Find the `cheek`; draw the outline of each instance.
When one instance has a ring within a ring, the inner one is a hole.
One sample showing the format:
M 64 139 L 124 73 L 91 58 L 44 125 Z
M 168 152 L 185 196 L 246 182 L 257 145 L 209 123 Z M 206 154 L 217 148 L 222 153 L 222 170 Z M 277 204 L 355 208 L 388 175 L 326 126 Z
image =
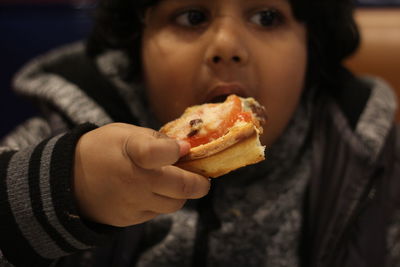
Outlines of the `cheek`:
M 298 105 L 300 97 L 304 88 L 307 57 L 305 48 L 300 47 L 299 50 L 289 50 L 292 51 L 299 51 L 295 53 L 285 53 L 286 57 L 281 57 L 280 60 L 276 59 L 276 64 L 271 64 L 276 67 L 269 67 L 269 75 L 263 76 L 261 84 L 265 85 L 263 89 L 260 92 L 259 98 L 261 103 L 266 107 L 268 114 L 268 122 L 265 133 L 262 137 L 262 140 L 265 145 L 271 145 L 282 133 L 289 122 Z
M 198 67 L 192 63 L 198 60 L 193 58 L 193 53 L 189 48 L 175 49 L 176 45 L 167 38 L 153 38 L 151 39 L 144 39 L 142 49 L 142 57 L 144 76 L 144 80 L 150 105 L 152 110 L 160 122 L 164 123 L 176 118 L 184 111 L 185 107 L 189 106 L 193 101 L 193 93 L 195 82 L 194 73 L 198 73 Z

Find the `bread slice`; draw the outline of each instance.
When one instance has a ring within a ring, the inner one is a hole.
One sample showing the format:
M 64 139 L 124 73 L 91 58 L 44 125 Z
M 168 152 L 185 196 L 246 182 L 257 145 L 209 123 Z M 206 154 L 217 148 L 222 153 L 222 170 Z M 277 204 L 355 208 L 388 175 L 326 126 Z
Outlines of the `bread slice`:
M 190 152 L 179 160 L 176 165 L 184 169 L 206 176 L 215 178 L 238 168 L 253 164 L 265 159 L 264 155 L 265 147 L 260 144 L 259 136 L 263 131 L 262 125 L 265 121 L 264 108 L 256 101 L 252 98 L 242 98 L 235 95 L 230 95 L 224 103 L 198 105 L 187 108 L 181 117 L 168 123 L 159 130 L 161 132 L 173 138 L 190 141 L 192 145 Z M 197 143 L 198 139 L 202 142 Z
M 237 121 L 235 125 L 231 127 L 227 133 L 216 139 L 208 143 L 204 144 L 194 147 L 192 147 L 189 154 L 180 159 L 182 161 L 192 160 L 202 158 L 208 157 L 226 149 L 227 148 L 234 145 L 239 142 L 251 136 L 255 133 L 257 128 L 252 124 L 254 123 L 249 122 Z
M 244 166 L 257 163 L 265 159 L 264 155 L 265 147 L 260 144 L 258 132 L 254 132 L 253 135 L 220 152 L 210 156 L 203 158 L 187 161 L 178 161 L 177 166 L 186 170 L 197 173 L 204 176 L 214 178 L 221 176 Z

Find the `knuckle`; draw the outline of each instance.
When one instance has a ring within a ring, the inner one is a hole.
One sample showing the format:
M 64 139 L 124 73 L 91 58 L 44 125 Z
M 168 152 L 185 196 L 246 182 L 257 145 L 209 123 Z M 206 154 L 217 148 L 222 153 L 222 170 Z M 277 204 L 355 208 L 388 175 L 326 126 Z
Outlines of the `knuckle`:
M 176 141 L 165 134 L 157 131 L 153 131 L 152 133 L 152 137 L 156 140 L 153 141 L 157 141 L 155 143 L 159 144 L 159 145 L 164 147 L 170 151 L 170 150 L 175 149 L 178 154 L 179 154 L 179 146 L 177 142 Z
M 187 180 L 185 185 L 183 189 L 185 194 L 188 199 L 190 198 L 195 199 L 203 197 L 208 194 L 209 191 L 211 186 L 211 182 L 205 178 L 198 176 L 200 177 L 195 176 L 197 177 L 190 177 L 190 179 L 185 179 Z
M 105 126 L 110 127 L 115 127 L 122 128 L 126 128 L 126 124 L 119 122 L 115 122 L 113 123 L 108 124 Z
M 133 156 L 132 156 L 134 163 L 140 167 L 145 168 L 151 168 L 153 165 L 154 159 L 156 158 L 157 154 L 157 148 L 150 142 L 145 142 L 141 143 L 139 141 L 136 145 L 136 147 L 135 151 L 132 151 Z
M 108 130 L 112 132 L 116 130 L 122 131 L 126 131 L 129 130 L 130 126 L 124 123 L 116 122 L 114 123 L 112 123 L 104 125 L 103 128 Z
M 150 134 L 146 134 L 134 136 L 131 135 L 125 143 L 126 150 L 131 150 L 127 153 L 137 166 L 147 169 L 152 169 L 171 164 L 176 161 L 175 157 L 179 157 L 179 146 L 174 140 L 164 136 L 163 134 L 153 130 Z
M 182 188 L 181 186 L 182 193 L 185 198 L 191 198 L 195 194 L 197 185 L 197 180 L 195 179 L 184 179 L 184 177 L 182 177 Z
M 147 167 L 151 166 L 152 159 L 154 159 L 155 153 L 154 154 L 155 151 L 154 146 L 150 144 L 142 144 L 144 145 L 140 145 L 140 149 L 138 149 L 136 157 L 136 163 L 142 167 L 146 168 Z

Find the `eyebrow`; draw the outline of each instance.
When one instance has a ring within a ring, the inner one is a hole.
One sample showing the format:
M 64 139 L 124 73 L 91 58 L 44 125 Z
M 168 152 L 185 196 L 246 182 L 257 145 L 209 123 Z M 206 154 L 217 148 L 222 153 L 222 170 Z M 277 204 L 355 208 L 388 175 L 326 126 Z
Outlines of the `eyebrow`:
M 289 0 L 239 0 L 242 2 L 246 1 L 247 2 L 254 1 L 252 2 L 259 1 L 276 2 L 280 2 L 289 3 Z M 170 1 L 183 2 L 194 1 L 192 0 L 159 0 L 158 3 Z M 203 2 L 210 2 L 210 1 L 214 2 L 216 0 L 200 0 Z
M 285 5 L 285 6 L 288 5 L 292 8 L 292 3 L 291 5 L 290 0 L 236 0 L 243 3 L 243 2 L 252 3 L 250 2 L 258 3 L 263 2 L 269 4 Z M 194 2 L 206 2 L 204 3 L 211 2 L 215 2 L 215 0 L 159 0 L 158 2 L 157 0 L 154 6 L 158 6 L 160 4 L 168 4 L 168 2 L 175 3 L 180 4 L 178 3 L 182 3 L 189 2 L 187 3 Z

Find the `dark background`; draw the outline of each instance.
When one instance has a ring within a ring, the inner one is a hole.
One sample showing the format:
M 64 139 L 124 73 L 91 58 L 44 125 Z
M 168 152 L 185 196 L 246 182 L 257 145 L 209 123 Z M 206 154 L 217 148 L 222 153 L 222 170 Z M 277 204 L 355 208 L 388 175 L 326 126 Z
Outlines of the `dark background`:
M 27 61 L 38 55 L 64 44 L 86 38 L 91 28 L 91 18 L 94 5 L 91 1 L 59 1 L 55 0 L 47 1 L 32 1 L 12 0 L 7 3 L 3 0 L 0 0 L 0 139 L 17 125 L 38 112 L 29 101 L 17 96 L 12 92 L 11 87 L 13 76 Z
M 91 15 L 95 5 L 95 0 L 4 0 L 0 0 L 0 139 L 17 125 L 33 115 L 37 112 L 31 103 L 15 95 L 11 89 L 12 78 L 18 69 L 30 59 L 60 45 L 85 38 L 90 31 L 91 27 Z M 400 6 L 400 0 L 361 0 L 359 6 Z

